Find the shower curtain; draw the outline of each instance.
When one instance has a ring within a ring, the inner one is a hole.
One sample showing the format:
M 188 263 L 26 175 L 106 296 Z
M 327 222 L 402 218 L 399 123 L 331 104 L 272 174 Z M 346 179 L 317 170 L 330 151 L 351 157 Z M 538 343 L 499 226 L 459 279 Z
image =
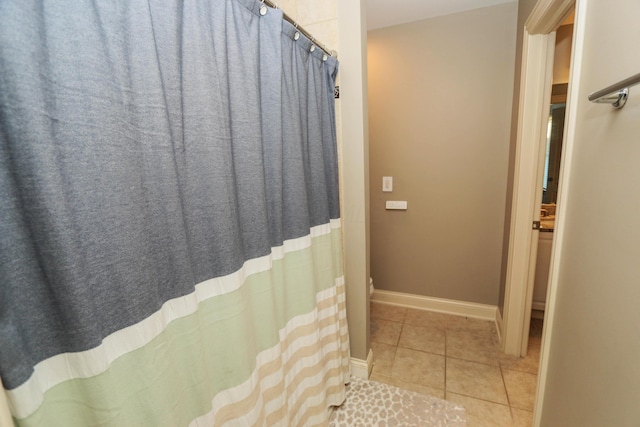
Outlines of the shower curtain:
M 333 95 L 337 64 L 282 18 L 282 12 L 251 0 L 77 0 L 69 1 L 9 0 L 0 3 L 0 376 L 17 426 L 276 426 L 326 425 L 329 405 L 341 404 L 349 371 Z

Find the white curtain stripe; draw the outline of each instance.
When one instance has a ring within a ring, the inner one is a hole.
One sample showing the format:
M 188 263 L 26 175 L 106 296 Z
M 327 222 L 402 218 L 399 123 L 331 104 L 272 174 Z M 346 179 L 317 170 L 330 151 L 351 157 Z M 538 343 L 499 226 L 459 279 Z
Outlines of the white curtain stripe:
M 285 254 L 294 252 L 311 247 L 312 241 L 311 233 L 316 237 L 329 234 L 334 230 L 340 230 L 340 220 L 331 220 L 331 224 L 325 224 L 312 228 L 310 235 L 284 242 L 282 246 L 273 248 L 270 255 L 246 261 L 242 268 L 227 276 L 207 280 L 196 285 L 196 290 L 192 293 L 166 302 L 160 310 L 138 323 L 107 336 L 99 346 L 83 352 L 58 354 L 37 364 L 34 368 L 34 372 L 28 381 L 15 389 L 7 391 L 10 408 L 15 417 L 24 418 L 35 412 L 42 403 L 46 391 L 67 380 L 92 377 L 105 372 L 114 361 L 123 355 L 143 347 L 163 332 L 172 321 L 192 314 L 197 311 L 200 302 L 235 291 L 240 288 L 249 276 L 270 270 L 273 261 L 283 259 Z

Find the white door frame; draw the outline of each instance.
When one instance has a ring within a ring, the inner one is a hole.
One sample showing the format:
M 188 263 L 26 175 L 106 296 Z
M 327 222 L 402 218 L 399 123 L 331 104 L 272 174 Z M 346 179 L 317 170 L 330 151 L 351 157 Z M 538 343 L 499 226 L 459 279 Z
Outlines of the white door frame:
M 539 204 L 542 181 L 540 176 L 541 155 L 543 156 L 552 79 L 553 55 L 555 48 L 555 31 L 573 9 L 576 0 L 538 0 L 525 24 L 523 42 L 522 66 L 516 148 L 516 162 L 514 172 L 514 183 L 503 318 L 503 348 L 506 354 L 526 356 L 528 340 L 528 333 L 533 295 L 533 283 L 537 253 L 537 231 L 532 231 L 532 222 L 539 219 Z

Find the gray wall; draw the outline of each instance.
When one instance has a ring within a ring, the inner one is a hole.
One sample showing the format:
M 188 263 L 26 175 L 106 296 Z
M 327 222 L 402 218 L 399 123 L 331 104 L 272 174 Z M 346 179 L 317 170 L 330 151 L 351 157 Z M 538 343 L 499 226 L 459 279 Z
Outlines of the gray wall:
M 341 207 L 344 233 L 346 296 L 347 312 L 352 358 L 367 360 L 370 351 L 369 332 L 369 276 L 369 217 L 367 95 L 366 62 L 366 18 L 363 2 L 359 0 L 339 1 L 337 9 L 338 15 L 339 48 L 341 53 L 340 84 L 350 88 L 343 92 L 337 106 L 340 138 L 340 157 L 342 161 L 342 180 L 343 202 Z
M 506 276 L 508 261 L 509 240 L 510 236 L 511 210 L 513 191 L 516 147 L 518 115 L 518 111 L 520 92 L 521 69 L 524 29 L 524 25 L 538 0 L 519 0 L 517 18 L 515 68 L 513 83 L 513 91 L 511 117 L 511 124 L 510 143 L 508 161 L 508 168 L 505 205 L 502 254 L 498 305 L 501 314 L 504 314 L 504 302 L 506 283 Z
M 498 305 L 513 84 L 516 38 L 517 6 L 516 2 L 376 30 L 368 32 L 371 241 L 371 270 L 376 288 L 427 296 Z M 385 200 L 407 200 L 408 211 L 385 211 Z M 394 176 L 394 192 L 385 194 L 381 191 L 382 176 Z

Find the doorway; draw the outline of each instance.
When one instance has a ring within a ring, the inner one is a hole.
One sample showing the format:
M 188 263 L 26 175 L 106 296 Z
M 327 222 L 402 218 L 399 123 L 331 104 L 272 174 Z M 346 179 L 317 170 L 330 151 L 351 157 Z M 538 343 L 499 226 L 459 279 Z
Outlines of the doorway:
M 523 356 L 527 354 L 528 340 L 532 308 L 539 233 L 539 227 L 531 227 L 535 222 L 539 222 L 541 214 L 543 161 L 546 151 L 546 140 L 549 106 L 551 102 L 551 94 L 556 31 L 570 14 L 574 7 L 575 0 L 552 1 L 539 0 L 526 22 L 523 47 L 521 92 L 519 108 L 514 187 L 510 232 L 508 261 L 504 311 L 503 348 L 506 354 Z
M 548 113 L 547 128 L 542 169 L 542 202 L 540 208 L 540 228 L 533 286 L 532 318 L 543 319 L 545 310 L 552 247 L 554 238 L 561 162 L 568 87 L 573 33 L 574 14 L 572 13 L 561 25 L 556 31 L 553 66 L 551 98 Z

